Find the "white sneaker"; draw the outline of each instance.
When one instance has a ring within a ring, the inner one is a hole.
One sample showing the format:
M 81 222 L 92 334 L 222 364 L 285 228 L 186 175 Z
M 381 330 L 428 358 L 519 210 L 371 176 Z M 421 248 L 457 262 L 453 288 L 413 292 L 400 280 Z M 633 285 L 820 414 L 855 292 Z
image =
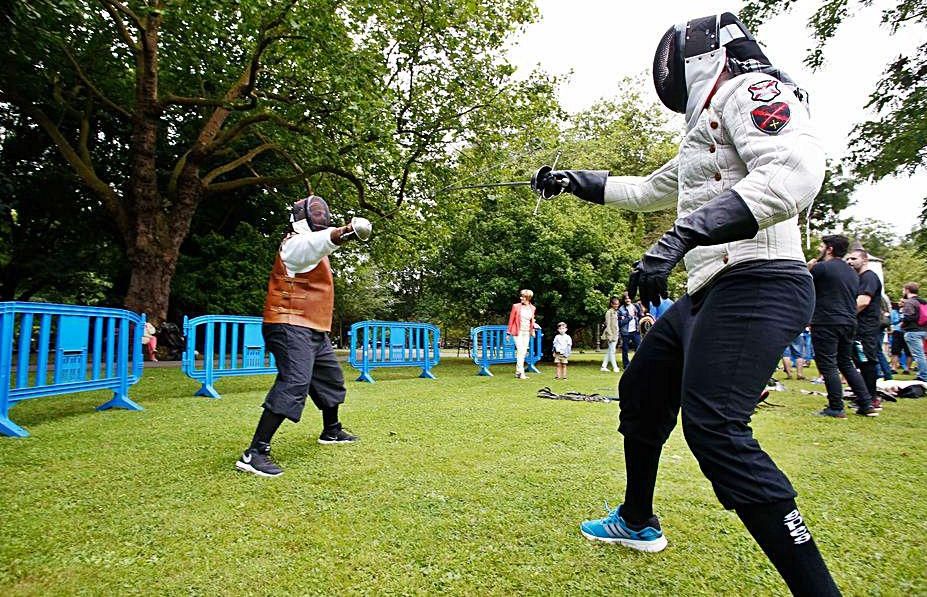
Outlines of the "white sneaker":
M 606 367 L 601 367 L 600 370 L 602 372 L 609 372 L 609 369 Z

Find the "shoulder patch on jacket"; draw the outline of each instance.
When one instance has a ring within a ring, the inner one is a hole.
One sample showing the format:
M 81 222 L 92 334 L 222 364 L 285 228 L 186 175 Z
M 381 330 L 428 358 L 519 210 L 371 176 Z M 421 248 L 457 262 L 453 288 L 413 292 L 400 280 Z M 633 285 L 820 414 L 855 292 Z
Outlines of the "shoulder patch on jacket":
M 748 90 L 751 94 L 751 100 L 758 101 L 767 102 L 779 96 L 781 92 L 778 86 L 779 81 L 774 79 L 769 79 L 749 86 Z
M 777 102 L 770 104 L 764 104 L 754 108 L 751 112 L 752 120 L 757 129 L 767 134 L 774 135 L 779 133 L 789 123 L 791 115 L 790 109 L 788 104 L 783 102 Z

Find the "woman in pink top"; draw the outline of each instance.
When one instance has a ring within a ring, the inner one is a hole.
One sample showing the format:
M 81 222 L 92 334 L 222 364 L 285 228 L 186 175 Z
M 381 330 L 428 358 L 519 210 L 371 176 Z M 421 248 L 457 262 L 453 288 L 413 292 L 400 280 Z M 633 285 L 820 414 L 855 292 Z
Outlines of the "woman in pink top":
M 533 297 L 533 290 L 523 289 L 520 293 L 520 302 L 513 305 L 511 311 L 507 330 L 507 334 L 513 336 L 516 347 L 516 370 L 515 375 L 517 379 L 528 379 L 524 371 L 524 363 L 530 341 L 535 334 L 535 306 L 530 303 Z

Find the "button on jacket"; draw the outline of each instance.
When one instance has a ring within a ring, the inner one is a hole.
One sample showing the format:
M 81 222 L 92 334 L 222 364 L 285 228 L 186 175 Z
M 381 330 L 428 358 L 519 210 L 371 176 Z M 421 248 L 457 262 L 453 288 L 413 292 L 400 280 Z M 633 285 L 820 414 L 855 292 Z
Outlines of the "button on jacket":
M 825 155 L 805 107 L 785 85 L 763 73 L 750 73 L 725 81 L 691 130 L 683 138 L 677 156 L 647 177 L 609 176 L 606 182 L 604 204 L 636 211 L 652 211 L 669 208 L 676 204 L 678 217 L 683 217 L 710 201 L 724 190 L 733 189 L 742 197 L 758 223 L 759 231 L 754 238 L 713 246 L 696 247 L 685 255 L 689 294 L 701 289 L 723 270 L 741 262 L 756 260 L 794 260 L 804 262 L 798 223 L 798 214 L 807 209 L 820 189 L 825 172 Z

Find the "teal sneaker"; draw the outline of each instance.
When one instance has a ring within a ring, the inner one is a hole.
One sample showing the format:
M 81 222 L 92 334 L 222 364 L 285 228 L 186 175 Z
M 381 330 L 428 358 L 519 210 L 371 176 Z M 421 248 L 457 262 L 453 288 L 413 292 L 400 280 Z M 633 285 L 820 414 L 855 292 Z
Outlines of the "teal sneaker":
M 582 535 L 589 540 L 620 544 L 639 551 L 654 553 L 662 551 L 667 545 L 667 541 L 661 529 L 657 517 L 652 517 L 646 522 L 646 526 L 635 530 L 620 515 L 621 505 L 610 511 L 606 502 L 606 509 L 608 516 L 602 519 L 588 520 L 581 523 L 580 528 Z

